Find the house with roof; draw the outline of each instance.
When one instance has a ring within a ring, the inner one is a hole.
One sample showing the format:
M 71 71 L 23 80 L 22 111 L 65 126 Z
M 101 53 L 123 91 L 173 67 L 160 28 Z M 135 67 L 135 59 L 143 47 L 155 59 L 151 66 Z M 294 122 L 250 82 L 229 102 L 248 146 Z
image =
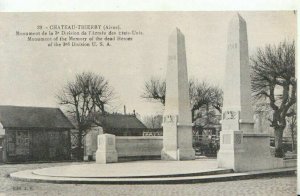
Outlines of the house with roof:
M 97 124 L 97 125 L 102 127 L 104 133 L 112 134 L 118 136 L 143 136 L 143 132 L 148 129 L 147 128 L 136 116 L 135 114 L 124 114 L 115 113 L 111 114 L 106 114 L 104 115 L 100 114 L 96 115 L 95 120 Z
M 71 146 L 70 137 L 70 131 L 75 128 L 72 124 L 59 108 L 30 107 L 16 106 L 0 106 L 0 162 L 13 162 L 36 161 L 46 161 L 65 160 L 70 159 L 70 150 Z

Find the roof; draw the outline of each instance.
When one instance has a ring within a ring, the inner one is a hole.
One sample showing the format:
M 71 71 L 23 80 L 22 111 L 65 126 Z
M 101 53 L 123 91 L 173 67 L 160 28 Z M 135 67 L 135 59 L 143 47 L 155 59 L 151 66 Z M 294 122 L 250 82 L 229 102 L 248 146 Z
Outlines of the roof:
M 71 123 L 59 108 L 54 108 L 34 107 L 12 106 L 0 106 L 0 121 L 4 128 L 61 128 L 72 129 L 75 127 Z
M 113 114 L 106 114 L 104 115 L 97 115 L 96 120 L 97 118 L 98 123 L 105 129 L 147 129 L 145 125 L 138 119 L 137 119 L 135 115 L 131 115 Z

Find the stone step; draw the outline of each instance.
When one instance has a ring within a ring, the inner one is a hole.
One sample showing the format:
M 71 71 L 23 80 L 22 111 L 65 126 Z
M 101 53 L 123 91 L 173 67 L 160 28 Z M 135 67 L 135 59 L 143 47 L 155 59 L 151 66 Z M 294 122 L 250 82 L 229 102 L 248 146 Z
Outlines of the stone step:
M 9 174 L 12 179 L 25 181 L 44 182 L 58 183 L 77 184 L 171 184 L 194 183 L 200 183 L 215 182 L 237 180 L 248 179 L 260 177 L 279 175 L 295 175 L 296 168 L 281 168 L 283 169 L 278 169 L 258 171 L 247 172 L 239 173 L 230 173 L 210 175 L 185 176 L 169 177 L 156 177 L 150 178 L 146 177 L 142 178 L 97 178 L 59 177 L 44 176 L 33 174 L 33 170 L 27 170 Z
M 206 176 L 224 174 L 232 173 L 235 172 L 231 169 L 218 169 L 214 170 L 202 172 L 186 173 L 171 174 L 159 175 L 160 174 L 154 175 L 150 175 L 132 176 L 103 176 L 99 177 L 93 176 L 95 177 L 90 176 L 87 178 L 92 178 L 109 179 L 118 179 L 122 178 L 126 179 L 135 178 L 167 178 L 180 177 L 199 176 Z M 37 172 L 33 171 L 32 174 L 41 176 L 60 177 L 62 176 L 49 175 L 41 174 Z M 81 176 L 83 177 L 78 177 L 81 178 L 86 178 L 85 176 Z M 72 178 L 74 178 L 73 176 Z

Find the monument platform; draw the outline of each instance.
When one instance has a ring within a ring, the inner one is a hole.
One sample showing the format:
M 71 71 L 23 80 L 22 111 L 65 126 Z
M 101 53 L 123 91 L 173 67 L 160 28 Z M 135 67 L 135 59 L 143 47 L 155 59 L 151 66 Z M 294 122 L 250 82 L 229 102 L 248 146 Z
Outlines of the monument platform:
M 235 173 L 230 169 L 217 168 L 217 161 L 214 159 L 197 159 L 199 160 L 185 161 L 164 161 L 160 160 L 152 161 L 141 161 L 106 164 L 89 163 L 85 164 L 74 164 L 66 166 L 53 167 L 33 170 L 26 170 L 10 174 L 10 177 L 17 180 L 41 182 L 87 184 L 167 184 L 190 183 L 212 182 L 254 178 L 260 176 L 295 173 L 296 168 L 286 168 L 251 172 Z

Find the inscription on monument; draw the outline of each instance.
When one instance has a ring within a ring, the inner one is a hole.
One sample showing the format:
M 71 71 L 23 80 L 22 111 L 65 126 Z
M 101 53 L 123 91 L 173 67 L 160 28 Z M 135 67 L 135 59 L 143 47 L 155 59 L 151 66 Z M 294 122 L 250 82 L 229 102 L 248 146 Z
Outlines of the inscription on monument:
M 165 115 L 163 119 L 163 122 L 166 123 L 170 123 L 177 122 L 177 117 L 174 115 Z
M 241 144 L 242 142 L 242 135 L 240 134 L 236 134 L 235 137 L 235 144 Z
M 237 119 L 237 112 L 235 111 L 226 111 L 224 112 L 223 113 L 223 120 L 228 120 Z
M 237 48 L 237 43 L 232 44 L 234 43 L 230 44 L 228 44 L 228 49 L 233 49 Z

